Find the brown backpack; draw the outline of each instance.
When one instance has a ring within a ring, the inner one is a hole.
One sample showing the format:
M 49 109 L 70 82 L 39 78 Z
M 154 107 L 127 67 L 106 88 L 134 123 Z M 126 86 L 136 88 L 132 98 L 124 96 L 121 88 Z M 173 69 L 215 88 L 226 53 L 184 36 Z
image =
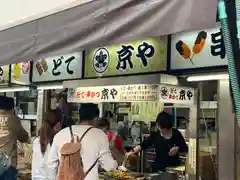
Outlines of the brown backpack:
M 85 178 L 88 174 L 93 168 L 97 163 L 98 159 L 96 160 L 86 173 L 84 173 L 83 164 L 82 159 L 80 153 L 82 147 L 81 142 L 82 140 L 89 130 L 91 130 L 93 127 L 88 128 L 83 134 L 81 138 L 79 140 L 79 136 L 78 136 L 74 134 L 73 133 L 71 125 L 69 128 L 70 129 L 71 137 L 71 142 L 64 144 L 60 151 L 61 155 L 60 162 L 59 175 L 58 180 L 84 180 Z

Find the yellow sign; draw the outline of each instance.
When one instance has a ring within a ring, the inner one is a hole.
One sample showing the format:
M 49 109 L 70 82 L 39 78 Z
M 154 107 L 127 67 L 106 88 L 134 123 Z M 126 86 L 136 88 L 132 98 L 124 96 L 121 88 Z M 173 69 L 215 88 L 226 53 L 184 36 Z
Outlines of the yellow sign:
M 127 43 L 118 44 L 106 47 L 102 47 L 90 50 L 87 54 L 85 65 L 85 77 L 92 77 L 111 76 L 129 74 L 143 73 L 164 71 L 166 70 L 167 48 L 167 36 L 155 38 L 148 38 L 143 40 L 139 40 Z

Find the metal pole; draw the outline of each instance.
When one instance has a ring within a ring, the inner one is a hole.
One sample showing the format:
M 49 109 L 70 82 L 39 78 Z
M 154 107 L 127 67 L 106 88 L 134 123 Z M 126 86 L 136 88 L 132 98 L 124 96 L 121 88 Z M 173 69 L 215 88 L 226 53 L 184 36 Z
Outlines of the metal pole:
M 188 156 L 186 164 L 186 169 L 187 175 L 189 180 L 198 180 L 199 178 L 199 135 L 199 122 L 200 102 L 200 94 L 198 89 L 196 89 L 195 92 L 195 100 L 194 104 L 190 107 L 189 124 L 189 149 Z
M 47 110 L 48 106 L 48 103 L 47 90 L 38 90 L 37 108 L 37 113 L 36 128 L 36 135 L 37 135 L 39 130 L 42 125 L 44 114 Z
M 229 81 L 227 80 L 219 80 L 218 83 L 218 113 L 217 111 L 218 117 L 217 115 L 218 121 L 217 142 L 217 149 L 218 155 L 217 159 L 218 165 L 218 176 L 219 180 L 236 180 L 236 169 L 237 165 L 236 160 L 237 159 L 236 148 L 237 144 L 236 143 L 236 129 L 237 125 L 235 117 L 233 112 L 232 103 L 229 90 Z

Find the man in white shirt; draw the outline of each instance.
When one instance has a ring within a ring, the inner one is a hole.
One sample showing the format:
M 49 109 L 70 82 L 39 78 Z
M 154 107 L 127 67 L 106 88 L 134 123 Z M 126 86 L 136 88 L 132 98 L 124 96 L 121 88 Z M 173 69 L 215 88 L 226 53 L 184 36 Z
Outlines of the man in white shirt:
M 100 165 L 103 169 L 107 171 L 114 170 L 117 168 L 117 162 L 113 158 L 111 153 L 109 149 L 109 143 L 107 135 L 103 131 L 96 128 L 92 128 L 84 137 L 81 143 L 82 143 L 81 155 L 83 162 L 84 169 L 85 173 L 93 164 L 99 158 L 98 162 L 85 178 L 85 180 L 98 180 L 98 166 Z M 59 167 L 60 155 L 60 150 L 62 146 L 66 143 L 71 141 L 71 136 L 69 128 L 65 128 L 58 133 L 54 138 L 50 151 L 48 155 L 47 167 L 49 171 L 48 175 L 50 180 L 56 180 L 58 172 Z M 96 104 L 88 103 L 86 104 L 82 104 L 79 111 L 80 119 L 80 125 L 73 125 L 72 127 L 73 133 L 81 137 L 84 132 L 90 127 L 94 124 L 99 115 L 99 110 Z

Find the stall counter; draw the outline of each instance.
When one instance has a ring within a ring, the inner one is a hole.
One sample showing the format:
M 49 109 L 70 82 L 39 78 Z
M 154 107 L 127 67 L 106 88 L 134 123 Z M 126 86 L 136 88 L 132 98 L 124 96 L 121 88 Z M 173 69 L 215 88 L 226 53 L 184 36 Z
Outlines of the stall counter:
M 180 180 L 178 174 L 176 173 L 163 172 L 155 173 L 147 173 L 141 174 L 143 173 L 128 172 L 130 173 L 118 171 L 114 171 L 114 172 L 101 173 L 99 176 L 99 179 L 102 180 L 137 180 Z

